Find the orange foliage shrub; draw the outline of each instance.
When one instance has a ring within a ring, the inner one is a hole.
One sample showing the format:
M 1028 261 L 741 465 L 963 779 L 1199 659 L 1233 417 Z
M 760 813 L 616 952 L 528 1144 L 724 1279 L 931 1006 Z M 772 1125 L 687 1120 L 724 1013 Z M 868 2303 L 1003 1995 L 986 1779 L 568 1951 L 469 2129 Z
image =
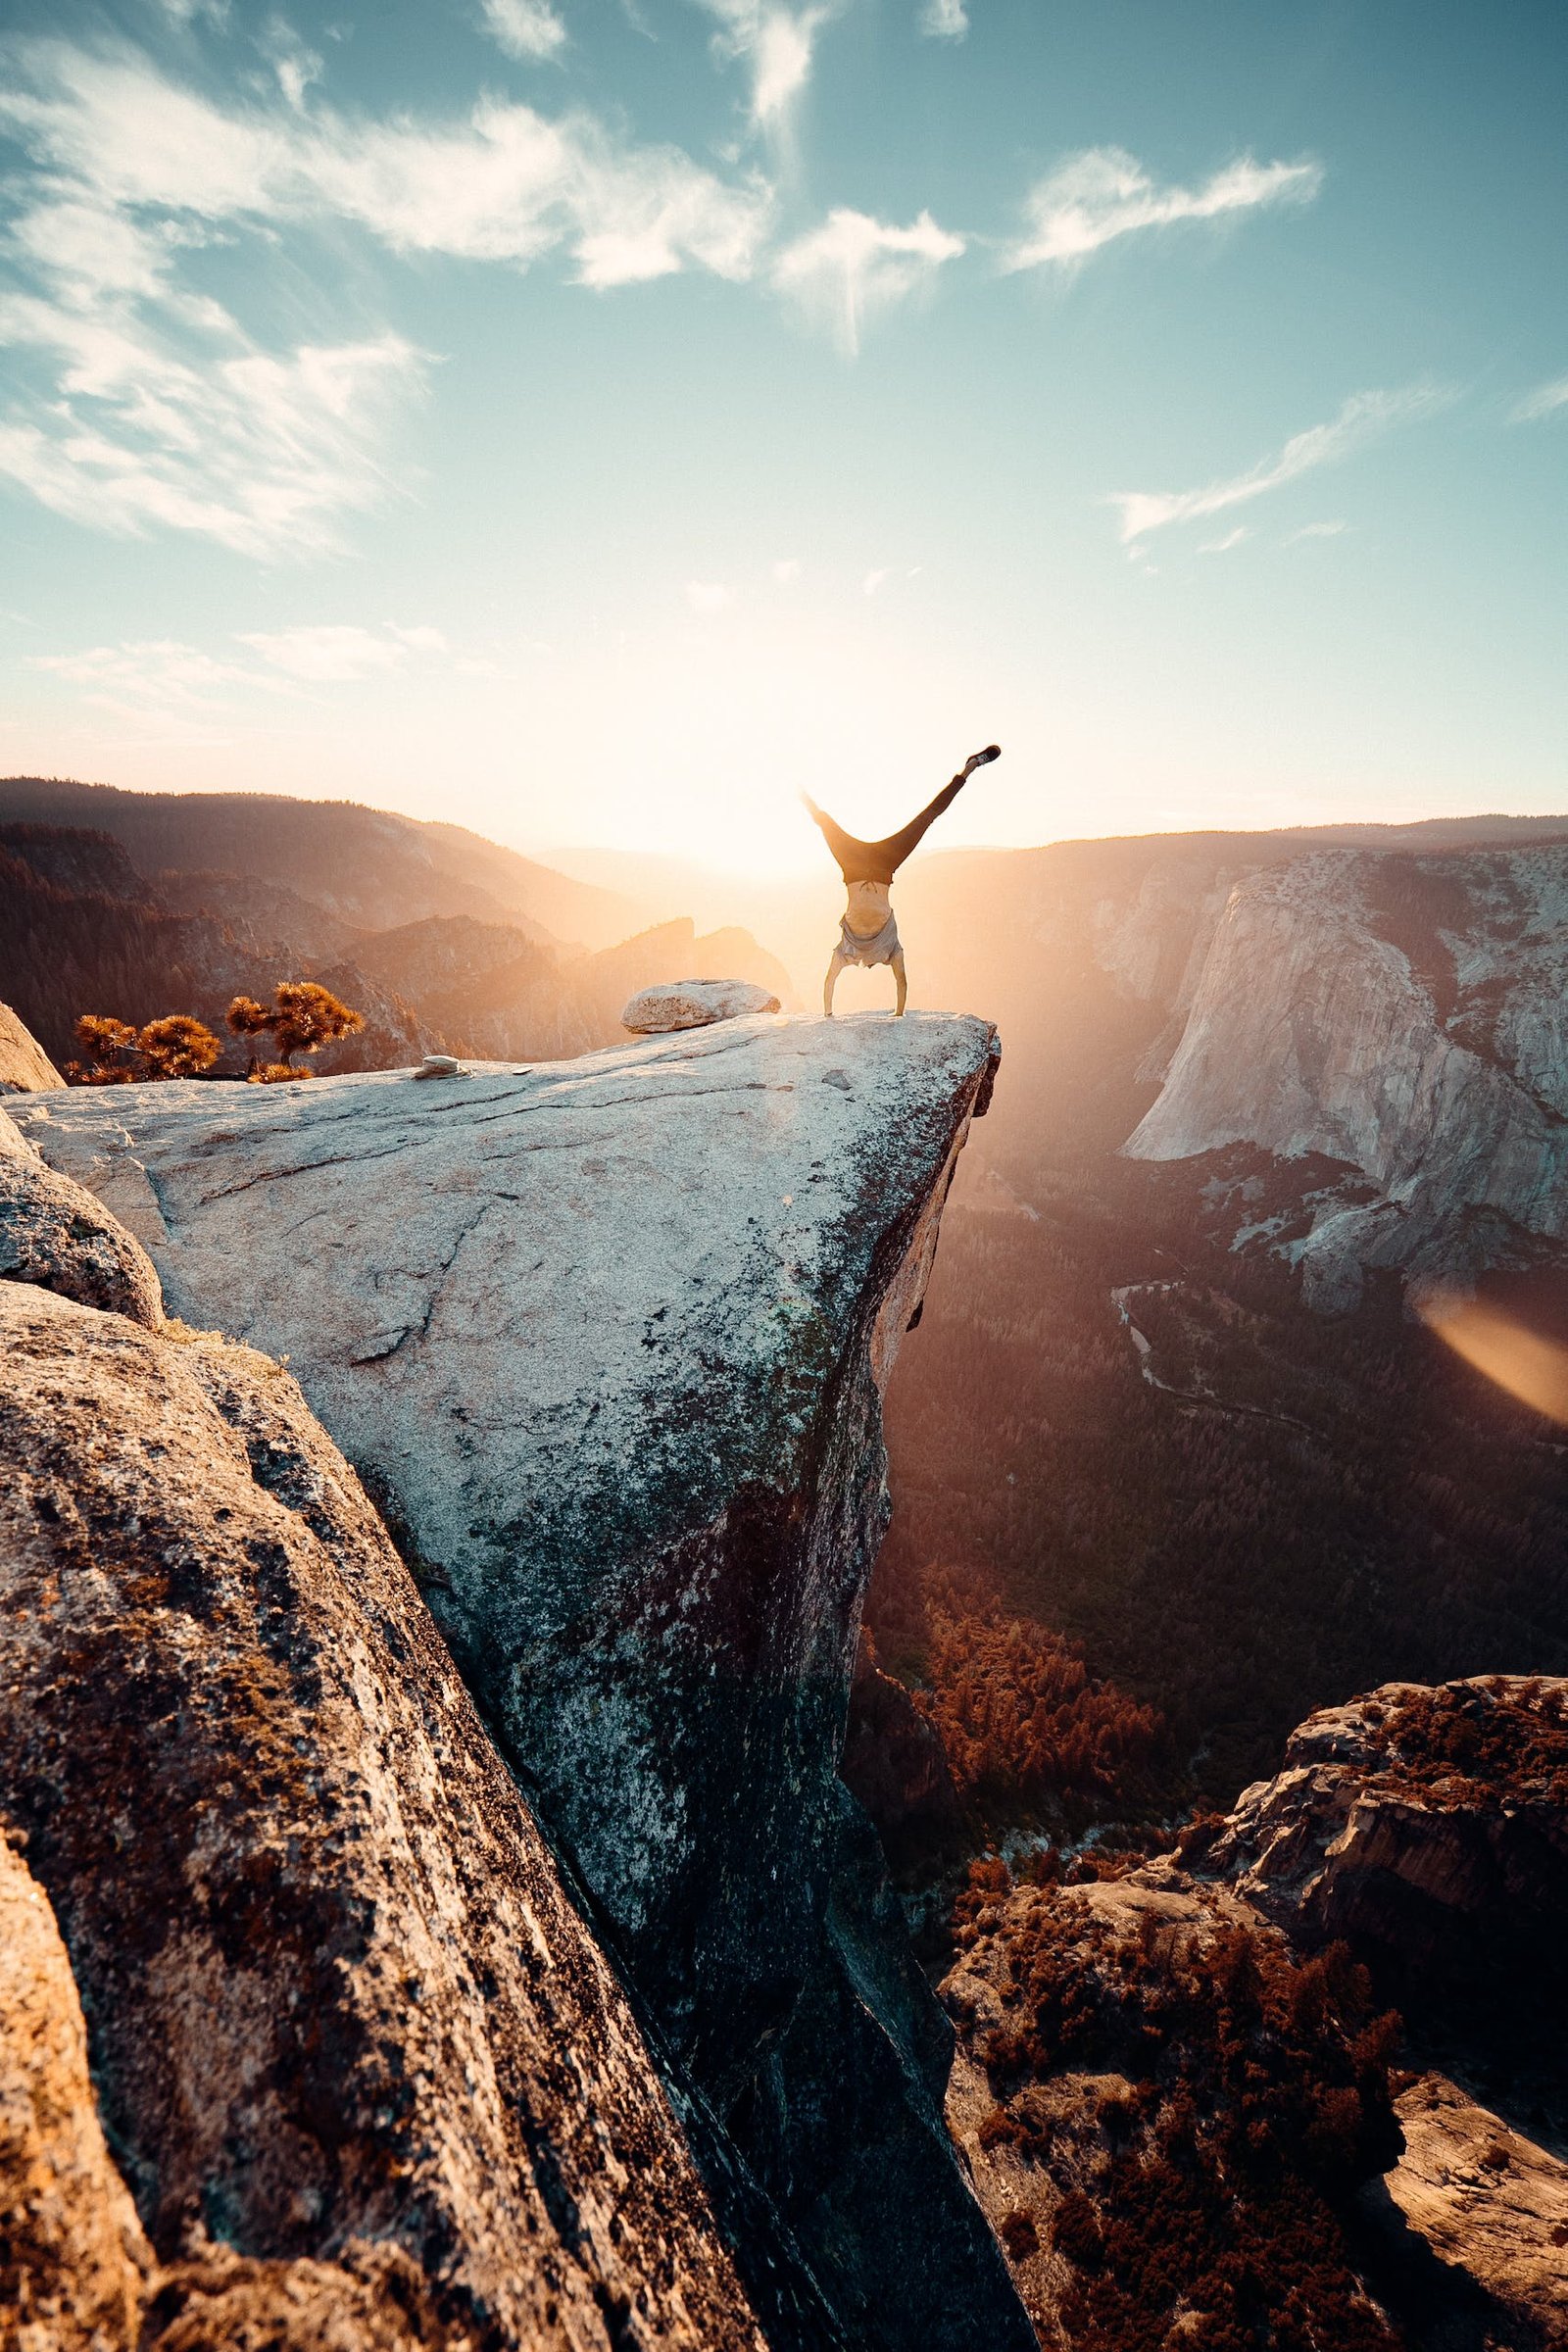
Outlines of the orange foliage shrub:
M 65 1072 L 69 1083 L 97 1086 L 194 1077 L 210 1068 L 221 1053 L 219 1039 L 191 1015 L 172 1014 L 154 1020 L 137 1029 L 111 1016 L 83 1015 L 76 1023 L 76 1035 L 88 1059 L 69 1061 Z
M 313 1053 L 341 1036 L 364 1028 L 363 1015 L 345 1004 L 325 988 L 317 982 L 294 981 L 277 984 L 270 1005 L 245 996 L 234 997 L 226 1016 L 228 1028 L 237 1036 L 254 1039 L 270 1034 L 280 1058 L 262 1067 L 254 1057 L 246 1076 L 255 1083 L 276 1083 L 310 1075 L 292 1066 L 294 1054 Z
M 1376 1741 L 1396 1784 L 1438 1805 L 1494 1804 L 1524 1798 L 1568 1807 L 1568 1701 L 1537 1681 L 1525 1683 L 1510 1697 L 1507 1685 L 1494 1677 L 1489 1689 L 1442 1688 L 1414 1690 L 1386 1711 L 1376 1729 Z
M 1375 2013 L 1368 1977 L 1341 1946 L 1298 1961 L 1276 1935 L 1218 1919 L 1205 1937 L 1146 1919 L 1136 1936 L 1114 1934 L 1081 1904 L 1054 1894 L 1007 1904 L 996 1868 L 968 1896 L 969 1934 L 1003 1937 L 1014 1989 L 1004 2024 L 979 2036 L 978 2051 L 999 2101 L 980 2134 L 1055 2171 L 1061 2126 L 1031 2087 L 1072 2071 L 1112 2073 L 1127 2082 L 1097 2102 L 1090 2137 L 1054 2207 L 1053 2245 L 1074 2272 L 1059 2310 L 1072 2352 L 1164 2352 L 1175 2341 L 1210 2352 L 1391 2352 L 1397 2339 L 1358 2285 L 1341 2219 L 1356 2186 L 1395 2160 L 1400 2144 L 1389 2078 L 1399 2021 Z

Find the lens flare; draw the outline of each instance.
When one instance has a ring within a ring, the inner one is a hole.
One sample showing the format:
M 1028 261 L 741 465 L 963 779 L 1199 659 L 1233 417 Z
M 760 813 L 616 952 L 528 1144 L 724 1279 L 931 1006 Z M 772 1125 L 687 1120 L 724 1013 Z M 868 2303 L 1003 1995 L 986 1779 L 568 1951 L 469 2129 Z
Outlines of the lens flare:
M 1456 1354 L 1516 1398 L 1560 1426 L 1568 1426 L 1568 1346 L 1529 1327 L 1494 1304 L 1440 1296 L 1417 1303 L 1421 1318 Z

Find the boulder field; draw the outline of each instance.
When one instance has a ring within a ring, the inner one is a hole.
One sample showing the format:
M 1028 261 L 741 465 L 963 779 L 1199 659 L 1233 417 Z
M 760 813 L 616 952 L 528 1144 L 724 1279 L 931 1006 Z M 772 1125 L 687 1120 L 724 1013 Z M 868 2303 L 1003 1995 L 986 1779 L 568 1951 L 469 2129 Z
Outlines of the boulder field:
M 343 2244 L 398 2242 L 438 2290 L 440 2321 L 499 2343 L 660 2342 L 1028 2347 L 1033 2336 L 942 2126 L 952 2034 L 908 1954 L 873 1833 L 836 1775 L 864 1582 L 888 1515 L 879 1388 L 920 1300 L 957 1151 L 989 1095 L 998 1048 L 988 1023 L 939 1016 L 814 1023 L 761 1015 L 526 1071 L 482 1065 L 434 1087 L 383 1072 L 277 1089 L 187 1084 L 17 1097 L 10 1107 L 59 1182 L 83 1183 L 148 1251 L 175 1323 L 157 1333 L 25 1277 L 0 1293 L 26 1335 L 4 1360 L 47 1505 L 16 1538 L 19 1575 L 39 1577 L 27 1688 L 0 1794 L 71 1952 L 111 2132 L 159 2260 L 173 2260 L 194 2226 L 246 2256 L 328 2258 Z

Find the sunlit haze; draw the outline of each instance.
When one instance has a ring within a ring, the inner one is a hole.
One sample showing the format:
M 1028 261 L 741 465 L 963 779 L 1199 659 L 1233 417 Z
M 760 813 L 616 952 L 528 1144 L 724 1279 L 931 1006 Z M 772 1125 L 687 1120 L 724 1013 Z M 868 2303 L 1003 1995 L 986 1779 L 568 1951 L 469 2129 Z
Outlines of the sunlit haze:
M 1075 11 L 1025 0 L 465 0 L 334 11 L 182 0 L 101 8 L 22 0 L 0 65 L 8 208 L 0 477 L 7 551 L 0 766 L 136 786 L 341 796 L 462 822 L 524 848 L 650 850 L 767 876 L 820 859 L 802 787 L 866 835 L 897 825 L 980 743 L 1005 746 L 943 823 L 941 848 L 1119 831 L 1556 808 L 1565 805 L 1562 490 L 1568 448 L 1568 316 L 1561 263 L 1568 15 L 1554 2 L 1271 8 L 1130 0 Z

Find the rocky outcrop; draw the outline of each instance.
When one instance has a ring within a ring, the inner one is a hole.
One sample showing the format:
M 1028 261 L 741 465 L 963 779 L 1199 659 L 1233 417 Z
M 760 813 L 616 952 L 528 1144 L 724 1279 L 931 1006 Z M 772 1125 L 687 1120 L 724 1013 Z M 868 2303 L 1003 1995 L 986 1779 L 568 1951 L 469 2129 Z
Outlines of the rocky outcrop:
M 1405 2145 L 1395 2167 L 1361 2195 L 1366 2218 L 1386 2245 L 1396 2275 L 1408 2275 L 1418 2340 L 1454 2341 L 1454 2334 L 1427 2337 L 1419 2322 L 1440 2298 L 1469 2329 L 1469 2340 L 1521 2352 L 1568 2344 L 1568 2163 L 1521 2133 L 1440 2073 L 1428 2070 L 1409 2082 L 1395 2102 Z
M 176 1310 L 285 1355 L 317 1410 L 387 1505 L 503 1750 L 604 1912 L 638 1985 L 820 2268 L 838 2306 L 891 2346 L 1028 2342 L 991 2239 L 937 2133 L 947 2037 L 908 1963 L 836 1771 L 863 1584 L 887 1515 L 878 1388 L 921 1295 L 955 1156 L 989 1091 L 996 1038 L 985 1022 L 929 1017 L 840 1022 L 739 1021 L 523 1074 L 491 1068 L 428 1089 L 392 1074 L 264 1093 L 188 1085 L 117 1090 L 113 1110 L 79 1093 L 38 1103 L 28 1127 L 55 1164 L 80 1174 L 147 1240 Z M 875 2058 L 885 2089 L 877 2144 L 825 2151 L 845 2070 Z M 924 2183 L 918 2208 L 900 2180 L 905 2155 Z
M 1568 1931 L 1568 1682 L 1496 1675 L 1440 1686 L 1395 1684 L 1308 1718 L 1289 1740 L 1281 1774 L 1245 1790 L 1200 1864 L 1306 1943 L 1345 1938 L 1379 1963 L 1405 2001 L 1493 2000 L 1500 1986 L 1509 2005 L 1530 2005 L 1553 1978 Z
M 9 1005 L 0 1004 L 0 1094 L 29 1092 L 57 1088 L 65 1084 L 62 1076 L 29 1032 Z
M 88 1305 L 119 1313 L 150 1329 L 163 1320 L 158 1279 L 145 1250 L 90 1192 L 49 1169 L 5 1114 L 0 1111 L 0 1281 L 38 1285 Z
M 1396 2165 L 1361 2196 L 1387 2267 L 1386 2291 L 1419 2341 L 1473 2341 L 1529 2352 L 1568 2342 L 1568 2171 L 1559 2154 L 1568 2102 L 1560 2019 L 1561 1955 L 1568 1933 L 1568 1682 L 1496 1675 L 1432 1687 L 1398 1683 L 1309 1717 L 1291 1738 L 1280 1774 L 1246 1790 L 1225 1822 L 1185 1841 L 1194 1868 L 1283 1927 L 1300 1949 L 1345 1945 L 1370 1968 L 1381 1994 L 1397 2000 L 1413 2044 L 1429 2058 L 1396 2102 L 1406 2144 Z M 1442 2316 L 1462 2334 L 1425 2333 Z
M 473 2334 L 442 2326 L 429 2285 L 411 2257 L 397 2245 L 350 2241 L 332 2262 L 257 2259 L 210 2241 L 168 2265 L 159 2265 L 104 2138 L 88 2072 L 85 2026 L 69 1961 L 46 1897 L 12 1848 L 0 1839 L 0 2310 L 6 2346 L 25 2352 L 472 2352 Z
M 1309 1718 L 1294 1735 L 1280 1775 L 1245 1792 L 1230 1816 L 1191 1825 L 1176 1854 L 1107 1871 L 1099 1883 L 1061 1884 L 1048 1855 L 1038 1884 L 1015 1885 L 999 1859 L 976 1864 L 956 1915 L 958 1956 L 941 1990 L 959 2030 L 947 2115 L 1044 2341 L 1176 2341 L 1207 2315 L 1240 2319 L 1239 2293 L 1315 2342 L 1482 2347 L 1516 2352 L 1568 2344 L 1568 2177 L 1560 2137 L 1568 2110 L 1560 2026 L 1561 1952 L 1568 1924 L 1568 1683 L 1494 1676 L 1435 1687 L 1397 1684 Z
M 79 2000 L 47 1900 L 11 1846 L 0 1838 L 0 2309 L 17 2332 L 10 2340 L 46 2343 L 60 2352 L 121 2351 L 133 2345 L 152 2259 L 126 2189 L 108 2153 L 93 2102 Z
M 171 2345 L 266 2342 L 413 2347 L 830 2344 L 837 2340 L 807 2278 L 687 2092 L 656 2056 L 486 1736 L 412 1581 L 356 1480 L 280 1368 L 246 1349 L 172 1325 L 164 1338 L 33 1286 L 0 1285 L 0 1655 L 8 1704 L 0 1721 L 0 1810 L 55 1910 L 79 1988 L 102 2115 L 165 2278 L 149 2310 Z M 283 2330 L 284 2306 L 332 2318 L 337 2333 Z
M 949 2120 L 1044 2343 L 1104 2345 L 1263 2340 L 1268 2317 L 1291 2314 L 1278 2340 L 1395 2349 L 1346 2238 L 1354 2192 L 1398 2153 L 1385 2053 L 1356 1986 L 1319 1962 L 1298 1963 L 1282 1935 L 1237 1898 L 1162 1860 L 1101 1883 L 1013 1886 L 1000 1862 L 984 1864 L 960 1907 L 959 1957 L 941 1988 L 960 2034 L 948 2101 Z
M 1124 1148 L 1134 1159 L 1182 1160 L 1246 1143 L 1288 1162 L 1324 1154 L 1373 1182 L 1373 1199 L 1321 1199 L 1305 1237 L 1289 1243 L 1313 1302 L 1328 1309 L 1355 1304 L 1365 1267 L 1397 1266 L 1416 1278 L 1455 1280 L 1501 1260 L 1518 1241 L 1562 1242 L 1568 1229 L 1568 847 L 1417 858 L 1324 854 L 1250 876 L 1231 892 L 1162 1092 Z

